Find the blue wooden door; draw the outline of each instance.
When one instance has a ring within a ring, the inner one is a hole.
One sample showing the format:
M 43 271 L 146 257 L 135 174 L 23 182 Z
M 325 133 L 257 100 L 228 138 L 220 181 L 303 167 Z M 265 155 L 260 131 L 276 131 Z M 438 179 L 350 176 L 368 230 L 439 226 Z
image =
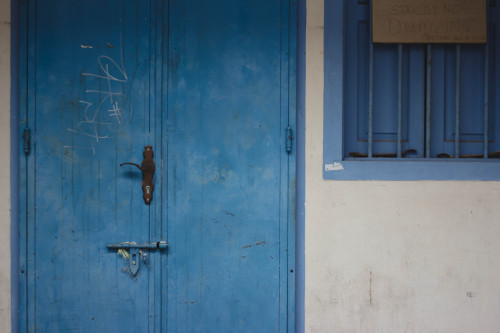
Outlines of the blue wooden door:
M 20 146 L 20 331 L 41 332 L 269 332 L 294 331 L 294 198 L 295 152 L 291 138 L 295 121 L 294 40 L 295 6 L 288 1 L 242 0 L 206 1 L 69 1 L 53 0 L 40 2 L 32 0 L 21 5 L 21 87 L 20 135 L 26 135 Z M 123 162 L 141 163 L 145 145 L 152 145 L 156 164 L 152 204 L 144 204 L 141 172 Z M 168 251 L 142 250 L 135 259 L 140 263 L 136 274 L 130 262 L 131 251 L 107 249 L 108 243 L 150 243 L 162 240 L 168 242 Z

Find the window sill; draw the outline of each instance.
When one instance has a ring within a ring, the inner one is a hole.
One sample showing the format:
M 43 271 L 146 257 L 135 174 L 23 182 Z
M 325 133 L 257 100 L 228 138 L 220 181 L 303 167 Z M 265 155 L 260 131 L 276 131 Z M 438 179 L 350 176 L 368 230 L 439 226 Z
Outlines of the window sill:
M 500 159 L 490 159 L 486 160 L 480 159 L 455 160 L 451 159 L 395 159 L 391 158 L 377 159 L 365 159 L 346 159 L 342 161 L 330 163 L 325 163 L 323 171 L 323 178 L 329 180 L 383 180 L 406 181 L 429 180 L 456 180 L 489 181 L 500 180 Z

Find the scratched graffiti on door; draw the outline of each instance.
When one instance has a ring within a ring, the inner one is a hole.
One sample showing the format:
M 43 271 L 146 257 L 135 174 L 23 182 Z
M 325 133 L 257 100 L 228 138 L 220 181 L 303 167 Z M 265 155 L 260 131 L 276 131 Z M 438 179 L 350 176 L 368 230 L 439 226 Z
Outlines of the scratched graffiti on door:
M 124 85 L 128 80 L 123 61 L 120 64 L 112 58 L 103 54 L 97 58 L 99 73 L 85 73 L 80 74 L 93 83 L 96 89 L 85 89 L 86 98 L 79 101 L 83 115 L 82 120 L 73 128 L 68 128 L 68 131 L 74 133 L 87 137 L 89 141 L 89 146 L 85 147 L 65 146 L 63 148 L 84 149 L 90 149 L 95 155 L 95 145 L 101 141 L 112 137 L 117 132 L 125 128 L 129 122 L 132 116 L 132 108 L 128 100 L 122 91 Z

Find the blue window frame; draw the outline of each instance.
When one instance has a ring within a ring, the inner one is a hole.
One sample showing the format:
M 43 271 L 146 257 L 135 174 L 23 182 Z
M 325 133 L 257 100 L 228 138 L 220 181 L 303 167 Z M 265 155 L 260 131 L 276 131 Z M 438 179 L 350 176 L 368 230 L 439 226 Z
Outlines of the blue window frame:
M 370 0 L 325 0 L 325 89 L 324 112 L 324 165 L 323 174 L 325 179 L 360 180 L 500 180 L 500 114 L 497 99 L 500 94 L 500 67 L 495 65 L 500 62 L 499 41 L 496 22 L 500 22 L 500 10 L 494 1 L 488 2 L 488 27 L 489 43 L 485 45 L 475 45 L 371 44 Z

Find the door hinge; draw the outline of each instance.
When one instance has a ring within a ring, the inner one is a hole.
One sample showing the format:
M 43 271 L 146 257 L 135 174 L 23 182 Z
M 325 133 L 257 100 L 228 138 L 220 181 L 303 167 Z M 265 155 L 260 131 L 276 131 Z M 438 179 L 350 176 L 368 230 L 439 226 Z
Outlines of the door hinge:
M 24 145 L 24 151 L 25 155 L 28 155 L 30 153 L 31 143 L 31 133 L 29 129 L 30 128 L 25 128 L 24 131 L 23 135 Z
M 292 131 L 291 127 L 287 127 L 286 130 L 286 150 L 288 154 L 290 154 L 292 150 L 292 142 L 293 138 Z

